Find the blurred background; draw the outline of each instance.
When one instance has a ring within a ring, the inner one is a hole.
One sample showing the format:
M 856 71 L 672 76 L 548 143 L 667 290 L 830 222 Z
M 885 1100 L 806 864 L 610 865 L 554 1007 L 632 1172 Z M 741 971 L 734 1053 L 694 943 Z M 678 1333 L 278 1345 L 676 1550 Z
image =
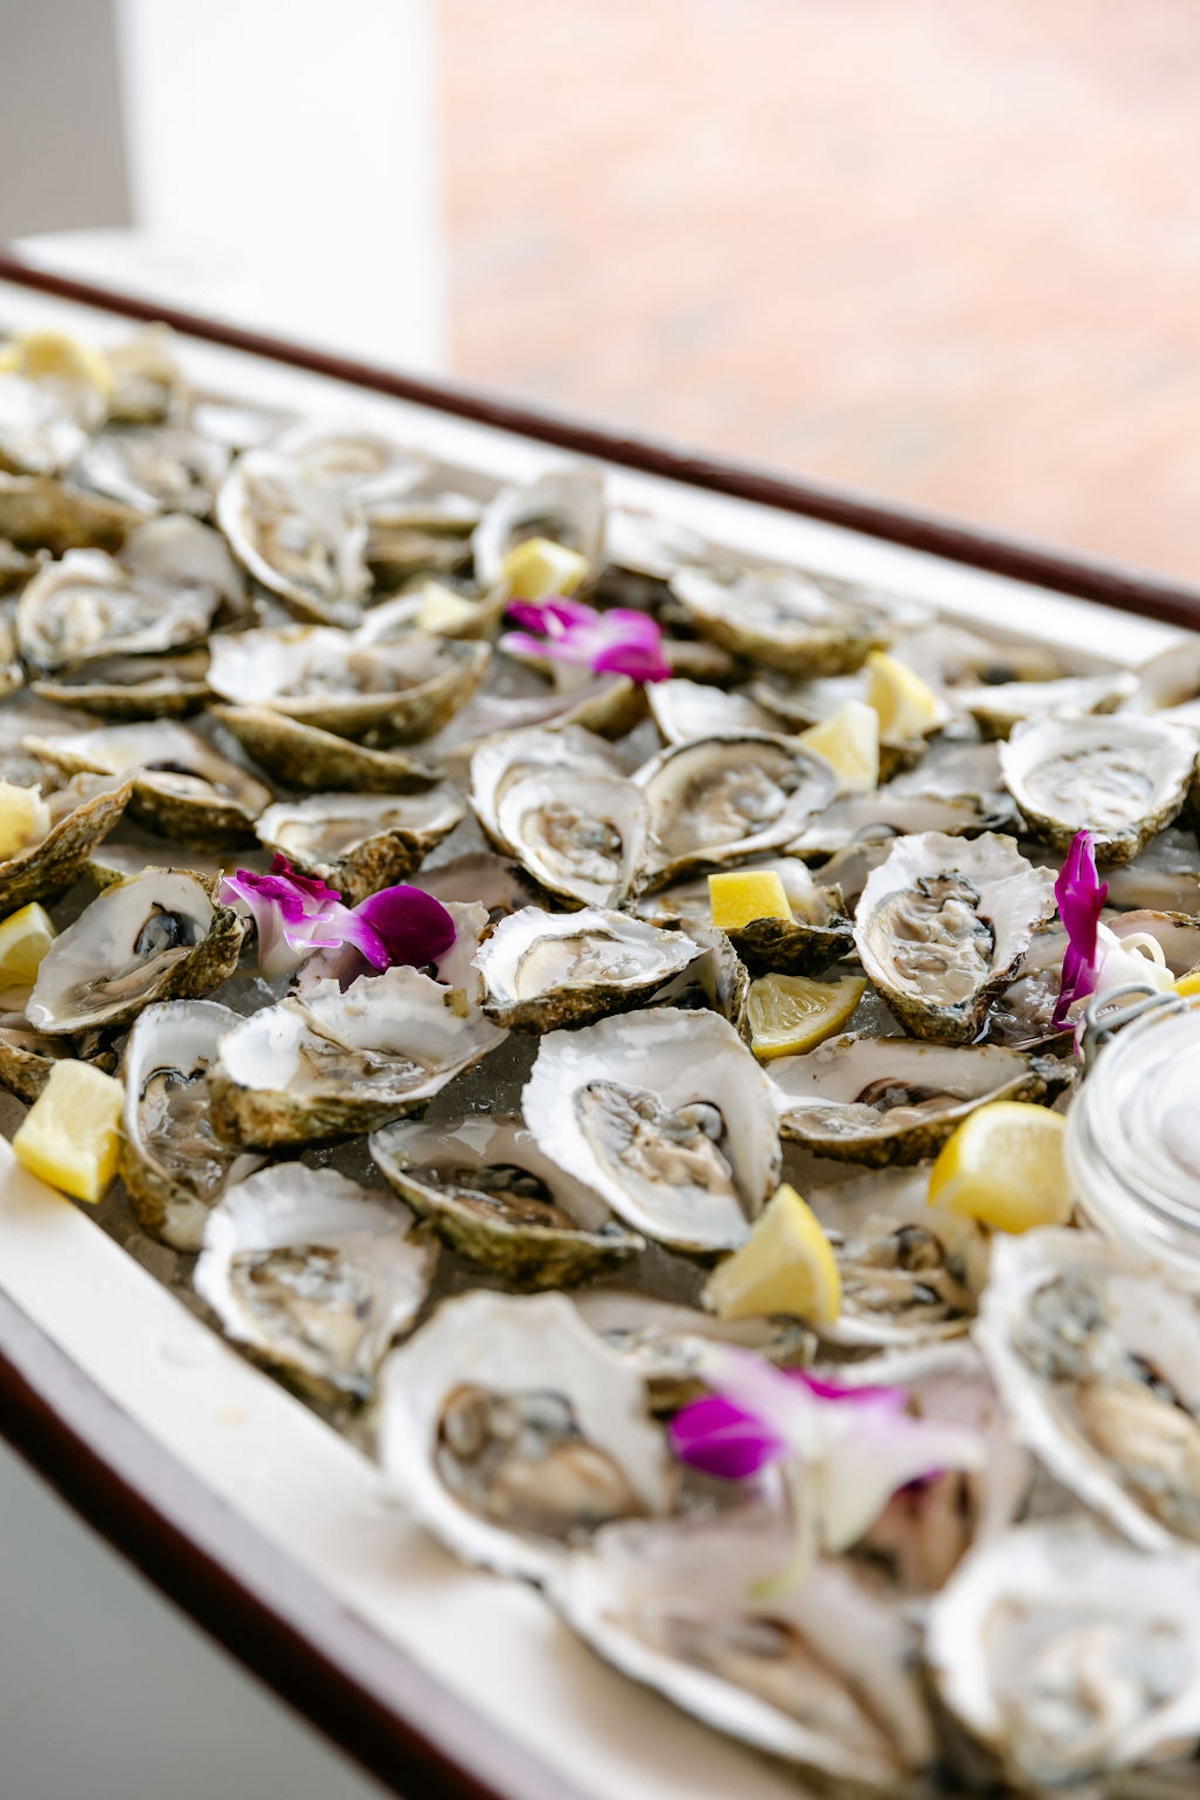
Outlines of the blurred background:
M 29 254 L 391 362 L 443 371 L 544 402 L 1188 576 L 1200 561 L 1200 308 L 1200 192 L 1196 186 L 1200 10 L 1186 0 L 1099 7 L 1087 0 L 854 0 L 338 0 L 3 0 L 7 103 L 0 127 L 0 237 L 25 239 Z

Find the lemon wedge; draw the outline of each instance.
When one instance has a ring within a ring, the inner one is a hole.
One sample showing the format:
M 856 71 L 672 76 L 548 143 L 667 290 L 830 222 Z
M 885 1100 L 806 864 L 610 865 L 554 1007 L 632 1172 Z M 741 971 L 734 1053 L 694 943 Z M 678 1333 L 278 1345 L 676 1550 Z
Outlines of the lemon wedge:
M 512 598 L 534 600 L 553 595 L 571 595 L 578 589 L 588 573 L 587 559 L 579 553 L 546 538 L 534 537 L 521 541 L 506 554 L 502 566 L 502 573 L 509 583 Z
M 790 921 L 793 915 L 780 875 L 774 870 L 745 870 L 713 874 L 708 877 L 711 916 L 714 927 L 726 931 L 735 931 L 759 919 L 774 918 Z
M 46 1086 L 13 1138 L 13 1149 L 22 1164 L 41 1179 L 80 1200 L 95 1203 L 102 1199 L 116 1172 L 120 1118 L 124 1101 L 123 1082 L 82 1061 L 64 1059 L 54 1063 Z
M 93 388 L 107 401 L 114 391 L 115 381 L 109 360 L 99 349 L 61 331 L 39 330 L 20 334 L 3 348 L 0 371 L 19 373 L 31 380 L 58 379 L 82 383 Z
M 808 1051 L 845 1026 L 859 1004 L 868 984 L 863 977 L 848 976 L 834 983 L 822 983 L 808 977 L 771 973 L 751 983 L 745 1010 L 754 1054 L 762 1060 Z
M 25 906 L 0 923 L 0 989 L 31 987 L 36 979 L 39 967 L 56 934 L 48 915 L 37 902 Z
M 790 1185 L 781 1185 L 754 1225 L 747 1241 L 715 1269 L 703 1291 L 703 1305 L 721 1318 L 731 1320 L 779 1313 L 792 1315 L 818 1325 L 831 1324 L 838 1318 L 841 1306 L 841 1277 L 831 1244 L 809 1206 Z
M 879 783 L 881 715 L 874 706 L 860 700 L 845 701 L 834 716 L 798 734 L 798 742 L 825 758 L 833 767 L 839 778 L 839 795 L 859 794 L 873 791 Z
M 467 598 L 440 584 L 430 584 L 416 617 L 417 629 L 434 634 L 452 635 L 470 623 L 478 615 L 478 603 Z
M 1176 992 L 1183 997 L 1191 997 L 1200 993 L 1200 964 L 1175 980 L 1174 984 Z
M 1073 1210 L 1063 1148 L 1065 1121 L 1062 1115 L 1028 1102 L 998 1101 L 982 1106 L 965 1120 L 944 1145 L 930 1172 L 929 1204 L 964 1215 L 1013 1234 L 1039 1226 L 1068 1224 Z
M 909 742 L 936 728 L 945 719 L 945 708 L 930 686 L 910 667 L 882 651 L 872 651 L 865 660 L 868 673 L 866 700 L 879 716 L 880 742 L 892 746 Z
M 0 858 L 6 859 L 42 839 L 51 827 L 49 810 L 37 787 L 26 787 L 0 782 Z

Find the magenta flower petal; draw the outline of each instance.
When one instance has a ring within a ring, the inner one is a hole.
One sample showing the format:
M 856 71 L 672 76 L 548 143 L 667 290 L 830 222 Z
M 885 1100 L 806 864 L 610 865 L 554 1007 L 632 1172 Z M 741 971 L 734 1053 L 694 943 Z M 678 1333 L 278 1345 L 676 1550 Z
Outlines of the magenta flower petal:
M 801 1369 L 786 1369 L 782 1373 L 804 1385 L 817 1399 L 880 1406 L 894 1412 L 903 1412 L 907 1405 L 908 1397 L 905 1389 L 898 1387 L 872 1386 L 848 1387 L 816 1377 Z
M 661 630 L 650 615 L 621 607 L 603 613 L 585 604 L 565 597 L 555 596 L 539 602 L 512 602 L 506 611 L 523 630 L 503 635 L 499 647 L 519 655 L 536 655 L 567 665 L 590 667 L 594 672 L 620 674 L 641 682 L 668 679 L 671 671 L 662 650 Z M 541 639 L 530 635 L 541 632 Z
M 413 886 L 397 885 L 369 897 L 352 910 L 382 942 L 386 959 L 384 966 L 403 964 L 420 968 L 439 960 L 454 944 L 457 934 L 453 918 L 444 906 L 432 896 Z
M 1108 893 L 1108 885 L 1099 880 L 1091 834 L 1085 830 L 1076 835 L 1055 885 L 1055 893 L 1061 919 L 1067 933 L 1068 945 L 1064 957 L 1059 996 L 1053 1017 L 1054 1025 L 1060 1027 L 1067 1025 L 1071 1007 L 1079 999 L 1093 993 L 1096 984 L 1099 919 Z
M 709 1475 L 728 1480 L 747 1480 L 786 1452 L 787 1444 L 751 1413 L 715 1393 L 688 1404 L 671 1420 L 669 1430 L 672 1446 L 679 1459 Z

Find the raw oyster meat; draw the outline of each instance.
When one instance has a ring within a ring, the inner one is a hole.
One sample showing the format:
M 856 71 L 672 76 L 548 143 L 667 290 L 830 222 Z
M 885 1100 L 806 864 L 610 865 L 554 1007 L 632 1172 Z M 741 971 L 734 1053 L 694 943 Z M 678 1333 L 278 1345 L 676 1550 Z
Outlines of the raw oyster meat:
M 106 887 L 52 943 L 41 963 L 26 1011 L 31 1026 L 46 1033 L 75 1033 L 90 1028 L 128 1023 L 152 1000 L 201 997 L 219 985 L 236 968 L 246 925 L 231 909 L 215 904 L 205 884 L 188 872 L 156 869 Z
M 122 1071 L 126 1086 L 119 1168 L 134 1211 L 142 1227 L 178 1251 L 199 1251 L 209 1213 L 226 1186 L 253 1171 L 261 1160 L 221 1143 L 212 1132 L 206 1076 L 220 1037 L 238 1022 L 238 1014 L 212 1000 L 177 1000 L 149 1005 L 136 1020 L 125 1048 Z
M 1048 1072 L 1018 1052 L 996 1046 L 936 1045 L 902 1037 L 847 1033 L 831 1038 L 808 1053 L 772 1059 L 767 1071 L 775 1089 L 781 1132 L 819 1155 L 875 1167 L 916 1162 L 935 1153 L 966 1116 L 977 1107 L 998 1100 L 1034 1100 L 1046 1092 Z
M 702 870 L 739 862 L 789 843 L 812 817 L 833 801 L 838 780 L 830 764 L 781 736 L 746 732 L 725 734 L 670 747 L 639 769 L 634 778 L 649 803 L 651 835 L 647 874 L 650 884 L 661 886 Z
M 1096 1233 L 1064 1229 L 1045 1229 L 998 1241 L 976 1332 L 1017 1434 L 1062 1482 L 1142 1549 L 1163 1553 L 1179 1543 L 1200 1544 L 1200 1361 L 1197 1357 L 1200 1303 L 1174 1286 L 1160 1266 L 1134 1258 Z
M 393 1341 L 411 1327 L 426 1298 L 436 1264 L 436 1246 L 425 1234 L 412 1231 L 413 1214 L 383 1189 L 368 1190 L 334 1171 L 294 1163 L 269 1166 L 228 1188 L 208 1218 L 194 1280 L 196 1290 L 218 1316 L 227 1333 L 307 1387 L 364 1398 L 373 1390 L 376 1372 Z
M 230 458 L 228 449 L 184 425 L 107 429 L 87 443 L 71 470 L 72 479 L 94 492 L 147 513 L 184 513 L 206 518 L 212 511 L 215 494 L 227 471 Z
M 1163 826 L 1170 824 L 1184 804 L 1196 765 L 1197 739 L 1194 730 L 1153 719 L 1121 714 L 1108 717 L 1043 720 L 1017 728 L 1001 751 L 1001 768 L 1007 785 L 1031 830 L 1064 851 L 1081 829 L 1090 831 L 1098 860 L 1127 864 Z
M 321 794 L 300 802 L 273 804 L 256 819 L 255 832 L 264 846 L 287 857 L 295 868 L 336 888 L 351 905 L 413 873 L 428 852 L 459 823 L 465 809 L 452 788 L 444 785 L 423 794 L 388 797 L 383 795 Z
M 644 1240 L 615 1219 L 604 1200 L 551 1161 L 519 1118 L 494 1116 L 430 1124 L 400 1120 L 372 1134 L 370 1148 L 374 1160 L 391 1185 L 459 1253 L 523 1286 L 553 1288 L 594 1278 L 611 1270 L 644 1248 Z
M 931 832 L 898 839 L 887 858 L 866 882 L 856 913 L 855 942 L 866 974 L 907 1027 L 919 1036 L 947 1042 L 968 1042 L 979 1034 L 992 999 L 1015 977 L 1036 928 L 1054 912 L 1053 873 L 1030 865 L 1009 838 L 988 834 L 969 841 Z
M 551 914 L 538 907 L 526 907 L 504 918 L 481 946 L 475 960 L 483 979 L 483 1007 L 488 1016 L 509 1029 L 545 1031 L 564 1025 L 581 1025 L 645 1001 L 700 954 L 699 946 L 684 934 L 666 932 L 621 913 L 589 908 L 567 914 Z
M 943 1701 L 1018 1789 L 1040 1792 L 1113 1772 L 1193 1756 L 1200 1738 L 1200 1561 L 1174 1553 L 1147 1554 L 1116 1541 L 1086 1514 L 1016 1527 L 968 1558 L 930 1608 L 926 1654 Z M 1127 1777 L 1104 1793 L 1142 1793 Z
M 682 1250 L 704 1251 L 733 1248 L 747 1237 L 750 1224 L 777 1183 L 780 1153 L 770 1083 L 729 1023 L 710 1012 L 690 1013 L 659 1007 L 607 1019 L 576 1031 L 556 1031 L 544 1037 L 522 1101 L 522 1112 L 541 1149 L 561 1168 L 597 1191 L 632 1228 Z
M 986 1230 L 970 1218 L 928 1205 L 928 1172 L 897 1171 L 860 1177 L 840 1187 L 809 1190 L 808 1198 L 833 1247 L 841 1278 L 842 1304 L 838 1320 L 820 1330 L 826 1341 L 850 1348 L 906 1346 L 964 1334 L 971 1325 L 989 1270 L 989 1239 Z
M 566 1556 L 569 1542 L 614 1519 L 665 1512 L 672 1500 L 673 1474 L 662 1430 L 648 1416 L 642 1375 L 587 1327 L 566 1295 L 546 1294 L 520 1298 L 478 1290 L 444 1302 L 409 1343 L 390 1354 L 380 1375 L 379 1454 L 385 1473 L 424 1524 L 463 1559 L 505 1573 L 541 1579 Z
M 800 1586 L 778 1578 L 796 1549 L 784 1516 L 751 1510 L 712 1519 L 610 1525 L 551 1576 L 550 1597 L 567 1622 L 608 1661 L 722 1731 L 854 1791 L 909 1792 L 904 1781 L 933 1762 L 935 1746 L 915 1664 L 914 1628 L 867 1577 L 844 1561 L 819 1562 Z
M 504 1040 L 506 1034 L 474 1011 L 462 1017 L 450 1008 L 450 991 L 412 968 L 393 966 L 382 974 L 357 977 L 343 994 L 333 979 L 245 1018 L 220 1041 L 219 1059 L 209 1074 L 215 1130 L 231 1144 L 263 1149 L 368 1131 L 412 1110 Z

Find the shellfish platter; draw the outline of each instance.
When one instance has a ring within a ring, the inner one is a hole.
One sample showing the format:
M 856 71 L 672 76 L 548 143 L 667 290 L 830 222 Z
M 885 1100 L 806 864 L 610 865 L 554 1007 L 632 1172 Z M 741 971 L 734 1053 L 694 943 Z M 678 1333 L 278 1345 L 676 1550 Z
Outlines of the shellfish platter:
M 1065 893 L 1086 862 L 1104 942 L 1166 989 L 1200 966 L 1200 857 L 1192 795 L 1200 738 L 1200 641 L 1187 632 L 744 501 L 601 462 L 268 360 L 0 285 L 0 1128 L 0 1289 L 142 1432 L 569 1795 L 784 1798 L 798 1793 L 1188 1795 L 1200 1786 L 1200 1362 L 1196 1296 L 1089 1225 L 1071 1199 L 1059 1140 L 1082 1073 L 1068 974 L 1080 952 Z

